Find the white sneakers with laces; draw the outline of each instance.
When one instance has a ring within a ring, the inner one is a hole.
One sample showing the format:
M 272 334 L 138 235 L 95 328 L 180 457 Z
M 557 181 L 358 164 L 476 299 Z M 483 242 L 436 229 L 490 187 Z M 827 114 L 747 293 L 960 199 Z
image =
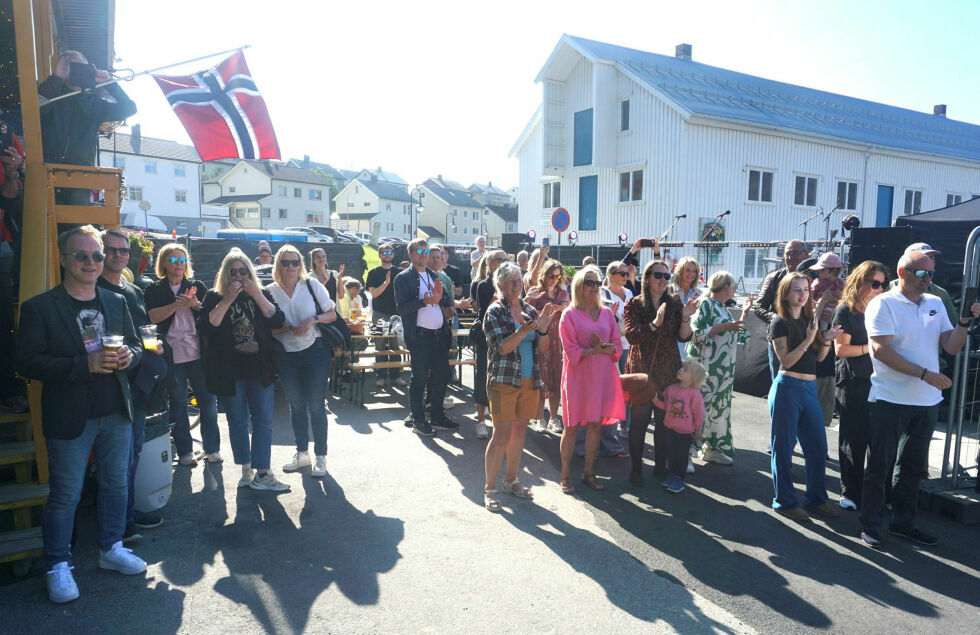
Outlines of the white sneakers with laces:
M 263 474 L 257 473 L 250 483 L 250 487 L 255 490 L 262 491 L 273 491 L 280 492 L 289 490 L 290 486 L 278 480 L 270 469 Z
M 543 419 L 531 419 L 528 426 L 531 431 L 538 433 L 544 433 L 547 431 L 547 427 Z
M 53 603 L 65 603 L 77 599 L 79 596 L 78 588 L 73 578 L 71 571 L 72 567 L 66 562 L 61 562 L 54 565 L 52 569 L 47 572 L 46 581 L 49 598 Z
M 249 487 L 254 477 L 254 470 L 252 470 L 250 463 L 245 463 L 247 464 L 242 464 L 242 475 L 239 481 L 238 488 Z
M 291 472 L 296 471 L 302 468 L 311 466 L 311 459 L 308 452 L 297 452 L 289 463 L 282 466 L 282 470 L 285 472 Z
M 475 435 L 477 439 L 485 439 L 489 438 L 490 434 L 490 429 L 484 421 L 478 421 L 475 425 Z
M 127 548 L 123 547 L 122 542 L 118 541 L 107 551 L 100 551 L 99 567 L 103 569 L 112 570 L 128 575 L 135 575 L 146 571 L 146 562 L 134 555 L 132 550 Z
M 326 464 L 326 455 L 317 455 L 315 458 L 315 462 L 311 470 L 311 476 L 316 477 L 321 477 L 325 476 L 327 471 Z
M 548 424 L 547 428 L 551 433 L 559 435 L 563 433 L 563 426 L 561 422 L 558 418 L 552 417 Z

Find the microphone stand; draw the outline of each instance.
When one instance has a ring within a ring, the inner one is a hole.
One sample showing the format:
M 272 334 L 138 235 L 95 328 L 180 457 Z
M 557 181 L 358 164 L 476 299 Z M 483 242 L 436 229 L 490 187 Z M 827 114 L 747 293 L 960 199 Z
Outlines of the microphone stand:
M 823 219 L 826 225 L 825 232 L 825 251 L 833 251 L 831 243 L 832 237 L 831 239 L 830 221 L 833 213 L 841 207 L 841 205 L 839 202 L 831 211 L 827 213 L 826 217 Z
M 686 218 L 686 214 L 675 216 L 671 224 L 664 233 L 660 236 L 659 241 L 661 242 L 665 241 L 667 237 L 676 226 L 679 220 L 683 218 Z
M 710 224 L 706 225 L 701 237 L 703 242 L 707 243 L 711 243 L 711 234 L 714 228 L 717 227 L 721 219 L 725 216 L 731 213 L 731 210 L 726 210 L 716 216 L 714 220 Z M 703 271 L 704 270 L 705 281 L 707 281 L 709 277 L 710 265 L 710 244 L 704 247 L 705 254 Z
M 798 224 L 798 226 L 803 226 L 803 242 L 806 243 L 806 236 L 807 224 L 811 221 L 824 214 L 822 208 L 819 211 L 810 217 Z

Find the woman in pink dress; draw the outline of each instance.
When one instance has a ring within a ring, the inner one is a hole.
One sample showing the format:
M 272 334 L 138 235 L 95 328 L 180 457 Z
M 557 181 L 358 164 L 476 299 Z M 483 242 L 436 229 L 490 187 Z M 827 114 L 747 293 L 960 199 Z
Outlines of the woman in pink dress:
M 561 388 L 561 396 L 564 424 L 560 447 L 562 465 L 561 486 L 563 493 L 569 494 L 576 490 L 570 481 L 569 466 L 573 453 L 578 426 L 587 425 L 583 483 L 595 490 L 605 489 L 597 480 L 594 469 L 602 425 L 614 425 L 625 418 L 624 396 L 620 384 L 617 361 L 622 352 L 622 347 L 619 330 L 612 312 L 600 304 L 600 279 L 598 267 L 589 265 L 580 270 L 573 279 L 571 287 L 571 306 L 563 313 L 559 328 L 563 349 L 563 370 Z

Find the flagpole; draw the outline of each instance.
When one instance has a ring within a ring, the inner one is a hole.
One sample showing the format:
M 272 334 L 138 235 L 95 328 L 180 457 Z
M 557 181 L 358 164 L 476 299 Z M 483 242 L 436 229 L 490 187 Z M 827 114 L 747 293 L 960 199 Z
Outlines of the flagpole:
M 157 72 L 161 70 L 195 62 L 226 54 L 244 50 L 252 46 L 248 44 L 239 47 L 194 58 L 146 70 L 124 77 L 113 78 L 103 83 L 96 84 L 93 88 L 99 88 L 122 81 L 131 81 L 137 77 Z M 73 96 L 83 93 L 85 89 L 82 89 L 49 99 L 40 96 L 40 108 L 52 103 Z

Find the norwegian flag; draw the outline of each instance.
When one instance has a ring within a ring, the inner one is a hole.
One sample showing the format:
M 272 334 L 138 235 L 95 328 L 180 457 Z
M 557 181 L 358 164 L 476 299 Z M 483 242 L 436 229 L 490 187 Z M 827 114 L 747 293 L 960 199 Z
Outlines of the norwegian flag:
M 188 76 L 153 75 L 190 137 L 202 161 L 226 158 L 261 159 L 281 159 L 280 151 L 266 105 L 253 80 L 242 52 L 238 51 L 211 69 Z

